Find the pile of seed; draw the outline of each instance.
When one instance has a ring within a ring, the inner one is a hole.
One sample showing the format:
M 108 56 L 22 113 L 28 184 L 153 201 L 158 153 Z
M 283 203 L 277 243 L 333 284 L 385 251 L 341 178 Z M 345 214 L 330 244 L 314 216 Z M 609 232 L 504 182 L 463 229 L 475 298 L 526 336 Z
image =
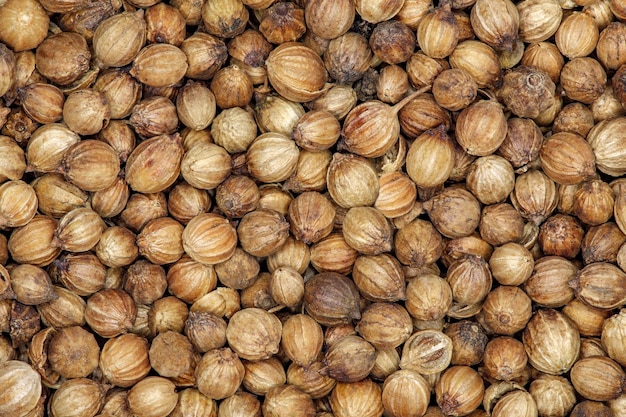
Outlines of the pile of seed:
M 443 416 L 550 417 L 626 416 L 626 5 L 622 0 L 247 0 L 0 0 L 0 417 L 439 417 Z

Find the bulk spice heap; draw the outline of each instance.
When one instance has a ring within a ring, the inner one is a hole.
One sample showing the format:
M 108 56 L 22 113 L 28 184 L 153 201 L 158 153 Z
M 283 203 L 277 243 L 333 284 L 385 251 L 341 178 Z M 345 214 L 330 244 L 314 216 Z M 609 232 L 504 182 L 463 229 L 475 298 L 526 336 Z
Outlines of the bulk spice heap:
M 0 0 L 0 316 L 0 416 L 103 417 L 264 417 L 577 416 L 626 416 L 626 180 L 626 3 L 621 0 L 430 0 L 170 0 Z

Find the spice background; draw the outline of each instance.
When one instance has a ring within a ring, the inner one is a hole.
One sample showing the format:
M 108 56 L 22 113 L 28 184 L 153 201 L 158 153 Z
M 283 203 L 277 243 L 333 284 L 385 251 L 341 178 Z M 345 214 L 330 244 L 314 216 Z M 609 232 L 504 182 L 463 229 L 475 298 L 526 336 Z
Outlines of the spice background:
M 0 417 L 455 417 L 626 417 L 626 3 L 621 0 L 0 0 Z

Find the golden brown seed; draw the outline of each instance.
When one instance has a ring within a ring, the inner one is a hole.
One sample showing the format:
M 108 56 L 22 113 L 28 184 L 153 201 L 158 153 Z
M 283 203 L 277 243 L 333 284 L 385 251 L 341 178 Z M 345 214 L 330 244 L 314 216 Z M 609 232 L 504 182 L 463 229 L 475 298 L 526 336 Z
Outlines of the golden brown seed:
M 62 124 L 55 123 L 42 126 L 35 131 L 30 138 L 26 150 L 26 157 L 28 164 L 28 170 L 42 172 L 51 172 L 55 170 L 62 160 L 67 149 L 79 142 L 80 138 L 76 133 L 72 131 Z
M 346 243 L 354 249 L 363 254 L 368 255 L 377 255 L 391 250 L 393 233 L 389 221 L 376 209 L 372 207 L 353 207 L 348 210 L 345 216 L 343 224 L 343 233 Z
M 48 359 L 53 370 L 63 377 L 68 378 L 79 378 L 86 377 L 96 369 L 99 363 L 100 349 L 93 334 L 82 328 L 83 327 L 73 326 L 60 329 L 51 339 L 48 349 Z
M 481 238 L 493 246 L 499 246 L 511 242 L 517 242 L 523 237 L 524 227 L 524 223 L 522 218 L 518 211 L 511 205 L 507 203 L 500 203 L 487 206 L 483 208 L 479 228 Z
M 500 0 L 493 2 L 482 0 L 477 0 L 471 11 L 470 18 L 472 26 L 477 37 L 490 46 L 496 49 L 510 51 L 513 47 L 518 38 L 519 24 L 519 12 L 515 5 L 509 0 Z
M 117 153 L 108 145 L 102 141 L 94 140 L 84 140 L 69 147 L 64 156 L 57 170 L 65 175 L 67 180 L 86 191 L 97 191 L 105 188 L 111 185 L 117 178 L 120 168 L 120 162 Z
M 267 256 L 276 252 L 285 242 L 288 236 L 289 225 L 285 218 L 278 212 L 274 210 L 260 208 L 245 215 L 241 220 L 237 228 L 237 235 L 242 248 L 251 255 L 256 256 Z
M 483 100 L 477 102 L 466 108 L 461 113 L 457 121 L 455 133 L 457 141 L 465 151 L 471 155 L 484 156 L 491 154 L 500 146 L 506 137 L 507 131 L 507 126 L 502 107 L 498 102 L 487 100 Z
M 12 1 L 6 2 L 0 15 L 0 21 L 6 29 L 0 37 L 0 40 L 16 52 L 25 51 L 35 48 L 46 38 L 50 20 L 45 10 L 38 2 L 30 0 L 26 2 Z
M 37 70 L 45 77 L 56 84 L 63 85 L 67 85 L 72 83 L 81 77 L 89 68 L 89 64 L 91 56 L 86 40 L 82 35 L 74 32 L 61 32 L 46 38 L 36 50 L 36 60 Z
M 538 42 L 530 45 L 525 49 L 520 64 L 526 66 L 533 66 L 542 70 L 548 74 L 553 82 L 557 83 L 559 79 L 561 70 L 564 64 L 564 57 L 554 43 L 548 42 Z
M 395 236 L 393 244 L 398 260 L 405 265 L 416 267 L 422 267 L 436 262 L 441 256 L 443 252 L 443 240 L 440 234 L 429 222 L 419 219 L 415 219 L 407 225 L 398 230 Z
M 226 61 L 228 57 L 227 48 L 223 41 L 217 37 L 201 32 L 197 32 L 184 40 L 179 48 L 185 53 L 188 63 L 188 67 L 185 75 L 191 79 L 206 80 L 210 79 L 222 66 Z
M 145 47 L 134 57 L 133 66 L 130 73 L 142 83 L 152 87 L 165 87 L 173 85 L 180 81 L 184 76 L 188 68 L 187 58 L 184 52 L 176 46 L 168 44 L 152 44 Z
M 301 366 L 308 366 L 316 360 L 321 351 L 323 342 L 323 334 L 321 326 L 313 319 L 309 315 L 298 314 L 291 317 L 284 322 L 282 330 L 281 347 L 287 356 L 295 363 Z
M 621 139 L 621 135 L 617 134 L 621 129 L 626 119 L 622 116 L 614 119 L 601 121 L 591 128 L 588 134 L 587 139 L 593 150 L 595 156 L 598 169 L 602 172 L 615 177 L 623 175 L 625 168 L 622 163 Z
M 413 327 L 409 313 L 400 305 L 388 303 L 374 303 L 363 311 L 361 319 L 355 329 L 360 335 L 377 349 L 385 349 L 394 348 L 402 344 L 410 335 Z
M 146 9 L 144 16 L 147 28 L 147 40 L 150 42 L 167 43 L 179 46 L 186 36 L 185 29 L 185 21 L 183 16 L 178 9 L 169 5 L 158 3 Z
M 128 397 L 128 404 L 131 411 L 137 415 L 149 415 L 148 413 L 155 415 L 167 415 L 175 408 L 178 398 L 174 383 L 165 378 L 156 376 L 150 376 L 140 381 L 129 390 Z
M 178 126 L 177 108 L 171 100 L 165 97 L 159 96 L 153 96 L 140 101 L 133 107 L 129 121 L 131 125 L 137 134 L 143 137 L 150 137 L 174 133 Z
M 572 368 L 570 376 L 573 385 L 577 392 L 586 398 L 595 401 L 607 401 L 619 397 L 624 391 L 626 376 L 623 370 L 619 364 L 610 358 L 597 356 L 583 359 L 576 362 Z
M 583 336 L 599 336 L 602 332 L 602 328 L 605 320 L 611 316 L 611 312 L 593 307 L 576 298 L 574 298 L 562 308 L 562 312 L 573 321 Z M 581 357 L 583 356 L 581 352 Z
M 435 391 L 437 402 L 443 412 L 447 415 L 467 415 L 477 408 L 480 404 L 482 400 L 484 392 L 484 384 L 478 373 L 468 366 L 454 366 L 445 371 L 435 387 Z
M 37 266 L 42 266 L 49 265 L 60 253 L 61 249 L 51 245 L 54 237 L 54 233 L 58 225 L 58 221 L 51 217 L 42 215 L 35 215 L 29 223 L 13 230 L 8 240 L 8 250 L 14 261 L 20 263 L 31 264 Z
M 450 66 L 453 68 L 461 68 L 472 76 L 477 86 L 482 88 L 493 84 L 500 79 L 501 71 L 497 55 L 493 49 L 485 43 L 474 40 L 468 40 L 458 44 L 449 57 Z
M 270 417 L 285 417 L 289 413 L 285 410 L 299 410 L 304 415 L 315 415 L 315 407 L 312 399 L 310 395 L 303 392 L 298 388 L 292 385 L 286 384 L 271 388 L 267 393 L 262 406 L 263 415 Z
M 570 59 L 584 57 L 590 54 L 596 47 L 599 36 L 599 30 L 593 18 L 587 14 L 580 12 L 575 12 L 564 18 L 555 34 L 555 43 L 563 55 Z
M 548 217 L 552 214 L 556 207 L 559 200 L 557 191 L 556 184 L 541 171 L 535 170 L 531 170 L 516 177 L 515 187 L 511 195 L 511 200 L 516 209 L 520 212 L 523 217 L 539 225 Z
M 292 175 L 297 166 L 299 152 L 296 143 L 281 133 L 270 132 L 259 135 L 249 147 L 246 154 L 246 161 L 247 167 L 251 175 L 257 180 L 268 183 L 284 181 Z
M 491 340 L 487 344 L 484 352 L 483 365 L 483 369 L 487 376 L 502 381 L 509 381 L 520 377 L 525 368 L 527 363 L 527 356 L 522 343 L 514 338 L 506 336 L 501 336 Z
M 36 192 L 33 187 L 20 180 L 7 181 L 0 186 L 0 228 L 13 228 L 23 226 L 30 222 L 36 214 L 38 200 Z
M 134 301 L 126 291 L 119 289 L 104 289 L 90 296 L 87 302 L 87 306 L 85 312 L 85 318 L 92 330 L 101 336 L 111 338 L 125 333 L 132 328 L 137 312 L 137 307 Z
M 273 314 L 258 308 L 246 308 L 237 312 L 230 318 L 228 326 L 226 330 L 226 335 L 229 345 L 241 358 L 251 360 L 258 360 L 267 359 L 278 352 L 282 331 L 282 326 L 279 319 Z
M 442 332 L 437 330 L 422 330 L 413 333 L 405 342 L 402 349 L 400 364 L 400 369 L 411 369 L 421 373 L 429 375 L 441 372 L 449 366 L 452 354 L 452 340 Z
M 181 138 L 179 134 L 162 135 L 151 138 L 144 141 L 137 146 L 130 155 L 126 164 L 126 180 L 134 191 L 145 193 L 156 193 L 164 190 L 174 183 L 180 172 L 180 166 L 183 154 L 183 149 L 181 143 Z
M 582 57 L 573 59 L 564 65 L 561 72 L 560 81 L 562 87 L 565 93 L 569 98 L 586 104 L 590 104 L 601 96 L 604 91 L 607 80 L 605 71 L 600 63 L 595 59 L 587 57 Z
M 18 89 L 18 96 L 22 104 L 24 111 L 32 118 L 36 121 L 43 124 L 55 123 L 63 117 L 62 112 L 65 97 L 60 89 L 50 84 L 34 83 Z
M 481 311 L 477 317 L 479 323 L 490 333 L 495 333 L 505 335 L 512 335 L 524 329 L 532 314 L 531 300 L 525 292 L 519 288 L 514 286 L 499 286 L 489 293 L 485 299 Z
M 297 102 L 305 102 L 313 100 L 322 94 L 327 75 L 322 59 L 311 49 L 297 42 L 288 42 L 278 46 L 271 52 L 266 60 L 266 64 L 269 81 L 279 94 L 285 98 Z
M 136 56 L 144 45 L 146 40 L 147 27 L 144 18 L 144 10 L 141 9 L 136 12 L 128 12 L 113 16 L 105 20 L 94 33 L 93 42 L 94 54 L 97 60 L 101 62 L 104 66 L 120 67 L 129 64 Z
M 201 10 L 202 21 L 211 35 L 223 37 L 227 38 L 231 38 L 243 32 L 248 21 L 249 15 L 248 9 L 246 8 L 241 0 L 220 0 L 210 4 L 205 2 Z
M 367 376 L 373 367 L 376 356 L 374 347 L 364 339 L 355 335 L 349 335 L 341 338 L 334 343 L 330 345 L 322 361 L 324 368 L 324 373 L 339 382 L 356 382 L 361 380 Z
M 120 267 L 130 265 L 139 255 L 138 247 L 136 245 L 136 235 L 130 230 L 124 227 L 118 226 L 113 226 L 108 228 L 103 232 L 99 242 L 96 246 L 96 254 L 102 263 L 110 267 Z
M 86 378 L 74 378 L 62 383 L 51 398 L 49 405 L 50 415 L 56 417 L 73 413 L 76 409 L 76 404 L 81 404 L 81 409 L 88 415 L 97 413 L 104 401 L 104 390 L 102 386 L 93 380 Z
M 331 233 L 334 225 L 335 213 L 335 209 L 331 202 L 321 194 L 315 191 L 311 191 L 302 193 L 293 200 L 289 206 L 289 216 L 291 233 L 298 239 L 303 241 L 308 244 L 315 243 L 327 236 Z
M 413 143 L 407 152 L 406 161 L 406 167 L 407 173 L 417 186 L 425 188 L 435 187 L 444 183 L 449 177 L 454 165 L 454 149 L 452 139 L 445 133 L 445 126 L 442 125 L 433 130 L 429 130 L 420 135 Z
M 27 305 L 36 305 L 45 303 L 55 299 L 58 297 L 53 290 L 52 283 L 49 276 L 46 271 L 36 266 L 28 264 L 19 264 L 14 266 L 10 270 L 10 287 L 14 294 L 14 298 L 21 303 Z
M 350 383 L 338 382 L 330 395 L 330 405 L 334 416 L 339 417 L 347 417 L 357 414 L 364 417 L 372 417 L 379 416 L 384 412 L 381 394 L 381 387 L 369 378 L 366 378 L 361 381 Z
M 381 255 L 368 256 L 366 255 L 358 257 L 353 263 L 352 270 L 352 277 L 362 296 L 367 299 L 372 301 L 391 302 L 402 300 L 406 298 L 406 285 L 401 265 L 396 258 L 388 254 L 379 254 Z
M 63 120 L 72 131 L 82 135 L 93 135 L 99 132 L 108 125 L 111 115 L 106 96 L 102 93 L 93 89 L 82 89 L 71 93 L 66 99 L 63 105 Z
M 349 273 L 352 269 L 359 253 L 348 244 L 341 233 L 333 233 L 326 238 L 315 244 L 311 248 L 311 265 L 319 272 L 335 272 L 343 274 Z
M 611 309 L 622 305 L 626 295 L 622 282 L 626 279 L 626 274 L 620 269 L 614 265 L 606 262 L 598 262 L 586 266 L 577 273 L 574 279 L 568 283 L 574 290 L 577 298 L 594 307 L 602 309 Z
M 355 8 L 352 2 L 345 0 L 340 1 L 318 0 L 305 3 L 305 13 L 304 15 L 307 27 L 316 35 L 326 39 L 333 39 L 339 37 L 348 31 L 354 20 L 355 16 Z
M 558 375 L 565 373 L 572 367 L 578 356 L 580 345 L 580 335 L 574 324 L 564 314 L 552 309 L 543 309 L 536 312 L 528 323 L 522 337 L 524 345 L 530 364 L 537 369 L 549 374 Z M 556 348 L 556 346 L 563 346 L 563 348 Z

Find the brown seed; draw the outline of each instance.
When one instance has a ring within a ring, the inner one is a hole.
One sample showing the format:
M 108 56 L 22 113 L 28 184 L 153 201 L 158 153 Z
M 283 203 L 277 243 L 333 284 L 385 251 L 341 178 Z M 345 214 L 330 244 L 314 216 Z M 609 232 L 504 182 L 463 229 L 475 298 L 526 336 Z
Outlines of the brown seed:
M 489 100 L 483 100 L 477 102 L 462 110 L 458 118 L 455 131 L 457 141 L 465 151 L 471 155 L 484 156 L 491 154 L 501 145 L 506 137 L 507 131 L 507 126 L 502 107 L 498 102 Z
M 321 326 L 313 319 L 309 315 L 297 314 L 287 319 L 283 324 L 281 342 L 281 347 L 285 353 L 295 364 L 305 367 L 310 365 L 316 360 L 322 349 L 323 341 L 323 334 Z
M 353 207 L 348 210 L 345 216 L 343 224 L 343 233 L 346 243 L 359 252 L 366 255 L 377 255 L 391 250 L 393 233 L 389 221 L 376 209 L 372 207 Z
M 451 111 L 458 111 L 466 107 L 473 102 L 477 94 L 477 85 L 471 74 L 462 69 L 455 68 L 444 71 L 438 75 L 433 84 L 432 91 L 434 97 L 438 104 L 444 108 Z
M 137 312 L 137 307 L 134 301 L 126 291 L 119 289 L 104 289 L 90 296 L 87 302 L 87 306 L 85 312 L 85 318 L 92 330 L 101 336 L 111 338 L 127 332 L 133 325 Z
M 484 384 L 478 373 L 468 366 L 454 366 L 445 371 L 435 387 L 435 391 L 437 402 L 443 412 L 447 415 L 467 415 L 477 408 L 480 404 L 483 398 L 484 390 Z
M 507 203 L 501 203 L 484 207 L 482 211 L 482 215 L 479 226 L 480 236 L 488 243 L 495 246 L 499 246 L 511 242 L 517 242 L 523 237 L 524 223 L 518 211 L 511 205 Z
M 281 214 L 275 210 L 259 208 L 245 215 L 241 220 L 237 228 L 237 234 L 239 238 L 239 242 L 245 251 L 254 256 L 268 256 L 277 251 L 285 242 L 288 236 L 289 224 Z
M 184 76 L 188 68 L 187 58 L 184 52 L 174 45 L 157 43 L 148 45 L 141 49 L 134 59 L 133 66 L 129 73 L 141 82 L 151 87 L 165 87 L 173 85 L 180 81 Z
M 325 372 L 332 378 L 340 382 L 356 382 L 365 378 L 369 373 L 374 365 L 375 357 L 375 348 L 363 338 L 355 335 L 349 335 L 340 339 L 329 347 L 322 362 L 325 366 Z
M 226 335 L 229 345 L 241 358 L 249 360 L 258 360 L 267 359 L 278 352 L 282 331 L 282 325 L 276 316 L 264 310 L 257 308 L 244 308 L 233 315 L 230 319 L 226 331 Z
M 363 297 L 371 301 L 388 302 L 393 302 L 406 299 L 406 285 L 400 262 L 390 254 L 381 254 L 370 256 L 365 255 L 357 258 L 353 261 L 352 272 L 352 279 Z
M 583 359 L 576 362 L 572 368 L 570 375 L 571 380 L 577 392 L 587 399 L 595 401 L 607 401 L 619 397 L 624 391 L 626 380 L 626 375 L 620 365 L 610 358 L 597 356 Z
M 574 296 L 574 292 L 568 285 L 569 281 L 573 279 L 578 271 L 575 265 L 570 261 L 562 257 L 554 256 L 544 256 L 536 261 L 531 275 L 524 284 L 524 290 L 529 297 L 536 303 L 540 305 L 553 308 L 560 307 L 568 303 Z
M 359 293 L 353 282 L 344 276 L 333 272 L 326 272 L 315 275 L 305 283 L 304 304 L 307 313 L 316 320 L 319 324 L 330 326 L 338 324 L 350 322 L 351 320 L 360 318 L 359 303 Z
M 561 214 L 557 214 L 547 219 L 540 227 L 539 243 L 544 253 L 548 255 L 562 256 L 568 258 L 573 258 L 579 253 L 584 235 L 584 230 L 578 223 L 574 217 Z
M 48 349 L 48 359 L 53 370 L 65 378 L 79 378 L 86 377 L 96 369 L 99 363 L 100 349 L 93 334 L 77 326 L 73 326 L 60 329 L 53 337 L 50 342 Z
M 503 84 L 498 93 L 508 108 L 518 117 L 535 118 L 545 111 L 551 106 L 555 92 L 555 85 L 552 81 L 547 73 L 535 67 L 518 66 L 504 73 L 503 80 Z
M 482 309 L 477 317 L 478 321 L 485 329 L 489 333 L 495 333 L 505 335 L 512 335 L 524 329 L 532 315 L 532 304 L 531 300 L 525 292 L 519 288 L 514 286 L 499 286 L 489 293 L 483 303 Z
M 483 366 L 484 371 L 488 377 L 502 381 L 508 381 L 513 380 L 519 377 L 525 369 L 527 362 L 527 356 L 522 343 L 514 338 L 506 336 L 500 336 L 488 342 L 484 351 Z
M 410 336 L 412 329 L 412 325 L 411 318 L 406 310 L 402 307 L 396 304 L 386 303 L 374 303 L 363 311 L 361 319 L 357 325 L 356 330 L 360 335 L 377 349 L 385 349 L 394 348 L 402 344 Z
M 36 60 L 37 70 L 45 77 L 56 84 L 63 85 L 71 84 L 87 72 L 91 56 L 87 43 L 84 37 L 77 33 L 71 32 L 60 32 L 45 39 L 36 50 Z
M 102 93 L 93 89 L 82 89 L 71 93 L 66 99 L 63 105 L 63 120 L 72 131 L 82 135 L 93 135 L 99 132 L 108 125 L 111 115 L 106 96 Z
M 376 25 L 370 37 L 369 42 L 372 52 L 384 62 L 391 64 L 398 64 L 406 61 L 413 53 L 416 43 L 415 36 L 409 27 L 405 24 L 395 20 L 390 20 Z
M 406 341 L 403 346 L 400 362 L 400 368 L 414 370 L 422 374 L 435 374 L 444 371 L 450 364 L 452 353 L 452 340 L 442 332 L 437 330 L 422 330 L 413 333 Z
M 605 309 L 611 309 L 622 305 L 626 295 L 625 288 L 622 281 L 626 280 L 626 274 L 620 269 L 614 265 L 606 262 L 598 262 L 586 266 L 577 273 L 574 279 L 568 283 L 574 290 L 577 298 L 596 308 Z
M 525 330 L 522 337 L 528 360 L 533 367 L 545 373 L 559 375 L 568 371 L 577 359 L 580 346 L 580 335 L 574 324 L 564 314 L 552 309 L 541 309 L 534 313 Z M 561 346 L 564 348 L 555 348 Z
M 478 364 L 482 361 L 485 349 L 488 339 L 482 327 L 476 322 L 467 320 L 464 320 L 450 324 L 443 332 L 452 339 L 453 352 L 451 360 L 451 365 L 463 365 L 470 366 Z
M 214 269 L 220 282 L 226 286 L 231 288 L 243 290 L 251 286 L 258 277 L 260 268 L 259 263 L 254 257 L 238 247 L 229 259 L 214 266 Z
M 562 87 L 566 95 L 571 99 L 587 104 L 591 103 L 602 95 L 607 81 L 607 77 L 605 71 L 602 66 L 597 60 L 587 57 L 583 57 L 573 59 L 564 65 L 561 72 L 560 81 Z

